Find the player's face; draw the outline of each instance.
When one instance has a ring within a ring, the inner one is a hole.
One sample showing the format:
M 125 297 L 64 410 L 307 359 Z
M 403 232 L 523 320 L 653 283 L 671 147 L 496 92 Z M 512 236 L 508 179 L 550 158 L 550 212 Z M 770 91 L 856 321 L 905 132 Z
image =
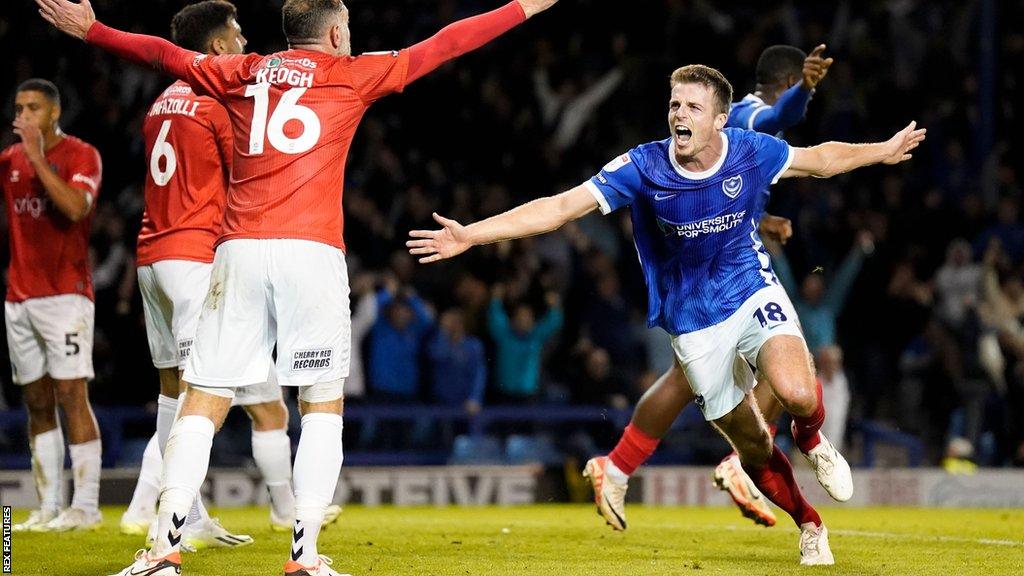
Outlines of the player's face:
M 15 103 L 15 118 L 24 120 L 40 129 L 44 134 L 49 133 L 56 129 L 56 125 L 60 114 L 60 107 L 41 92 L 30 90 L 17 92 Z
M 668 121 L 677 155 L 684 157 L 695 157 L 707 148 L 712 139 L 719 139 L 718 133 L 724 126 L 728 116 L 719 110 L 713 89 L 698 83 L 679 83 L 672 88 L 669 107 Z
M 227 24 L 214 39 L 214 52 L 217 54 L 243 54 L 248 41 L 242 34 L 241 28 L 236 19 L 232 18 L 228 20 Z

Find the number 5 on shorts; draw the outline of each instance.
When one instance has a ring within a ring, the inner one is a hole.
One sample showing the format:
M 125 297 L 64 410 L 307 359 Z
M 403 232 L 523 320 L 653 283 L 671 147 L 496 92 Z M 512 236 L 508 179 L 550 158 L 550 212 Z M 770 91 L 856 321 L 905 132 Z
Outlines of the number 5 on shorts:
M 65 333 L 65 344 L 68 348 L 66 351 L 66 356 L 74 356 L 79 354 L 81 350 L 80 344 L 74 340 L 78 339 L 79 333 L 75 332 L 71 333 Z
M 753 317 L 760 322 L 761 327 L 766 327 L 769 322 L 784 322 L 788 320 L 781 306 L 775 302 L 770 302 L 755 311 Z

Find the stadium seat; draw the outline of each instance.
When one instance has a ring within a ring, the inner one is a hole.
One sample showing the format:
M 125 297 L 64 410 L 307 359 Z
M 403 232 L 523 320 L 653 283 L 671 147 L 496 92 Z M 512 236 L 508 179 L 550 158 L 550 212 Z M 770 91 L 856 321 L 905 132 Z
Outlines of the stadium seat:
M 497 438 L 490 436 L 482 436 L 460 435 L 455 438 L 449 464 L 460 465 L 496 465 L 505 464 L 500 442 Z
M 565 459 L 549 437 L 543 436 L 511 435 L 506 439 L 505 448 L 505 459 L 510 464 L 516 464 L 539 463 L 547 465 L 559 465 Z

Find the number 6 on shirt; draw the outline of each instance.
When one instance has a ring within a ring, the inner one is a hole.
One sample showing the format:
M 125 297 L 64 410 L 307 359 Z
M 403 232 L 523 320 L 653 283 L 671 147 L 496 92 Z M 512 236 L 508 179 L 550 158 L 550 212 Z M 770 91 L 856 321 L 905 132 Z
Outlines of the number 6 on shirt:
M 321 124 L 314 110 L 297 104 L 298 100 L 306 91 L 307 87 L 297 87 L 284 92 L 276 108 L 268 121 L 270 84 L 263 83 L 246 86 L 245 97 L 254 97 L 254 107 L 250 131 L 249 154 L 262 154 L 264 150 L 264 141 L 265 137 L 276 150 L 288 154 L 300 154 L 308 151 L 314 147 L 318 140 L 321 132 Z M 284 133 L 284 125 L 291 120 L 299 121 L 303 127 L 302 132 L 297 138 L 291 138 Z

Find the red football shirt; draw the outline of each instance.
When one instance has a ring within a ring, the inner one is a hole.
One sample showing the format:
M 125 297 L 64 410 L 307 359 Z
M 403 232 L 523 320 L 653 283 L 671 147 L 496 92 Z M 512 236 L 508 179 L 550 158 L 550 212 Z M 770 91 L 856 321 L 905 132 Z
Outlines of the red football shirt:
M 27 299 L 66 294 L 81 294 L 92 299 L 93 291 L 88 252 L 88 244 L 92 213 L 77 223 L 70 222 L 52 203 L 25 154 L 23 144 L 17 143 L 0 153 L 0 182 L 3 186 L 10 226 L 10 249 L 11 255 L 6 301 L 19 302 Z M 71 186 L 90 193 L 95 203 L 100 188 L 102 169 L 100 155 L 94 147 L 75 137 L 65 136 L 55 147 L 45 153 L 46 160 L 62 179 Z
M 220 233 L 231 163 L 232 147 L 231 127 L 226 110 L 212 98 L 196 95 L 187 83 L 179 81 L 167 88 L 150 108 L 143 125 L 147 164 L 145 191 L 145 209 L 138 239 L 137 262 L 140 266 L 171 259 L 212 262 L 214 245 Z
M 188 83 L 198 92 L 209 94 L 224 103 L 233 126 L 234 154 L 221 241 L 239 238 L 273 239 L 278 238 L 303 239 L 324 243 L 343 249 L 342 193 L 346 158 L 359 120 L 373 101 L 390 93 L 401 91 L 406 85 L 409 61 L 408 50 L 341 58 L 314 51 L 290 50 L 269 55 L 196 56 L 186 71 Z

